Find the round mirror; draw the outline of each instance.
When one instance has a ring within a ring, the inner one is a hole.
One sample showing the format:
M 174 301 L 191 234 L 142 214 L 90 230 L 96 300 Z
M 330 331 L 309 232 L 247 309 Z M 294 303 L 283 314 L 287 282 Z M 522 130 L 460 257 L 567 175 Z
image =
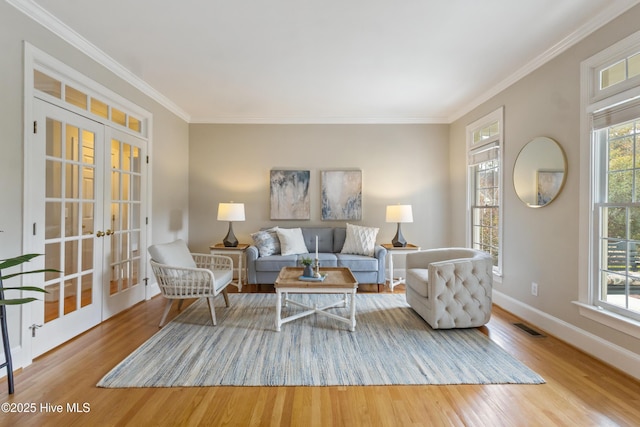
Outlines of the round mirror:
M 564 185 L 566 173 L 566 160 L 563 150 L 557 142 L 547 137 L 537 137 L 526 144 L 517 157 L 514 168 L 513 179 L 515 190 L 519 198 L 530 207 L 542 207 L 552 202 L 557 196 Z

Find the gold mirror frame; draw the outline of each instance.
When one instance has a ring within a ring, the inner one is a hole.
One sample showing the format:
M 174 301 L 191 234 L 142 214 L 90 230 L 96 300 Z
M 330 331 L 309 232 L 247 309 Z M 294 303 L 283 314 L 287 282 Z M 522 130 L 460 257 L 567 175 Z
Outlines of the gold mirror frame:
M 533 208 L 538 208 L 546 206 L 555 200 L 562 190 L 566 180 L 567 170 L 566 156 L 561 146 L 553 139 L 546 137 L 536 137 L 527 143 L 521 150 L 514 165 L 513 176 L 513 183 L 516 193 L 522 202 Z

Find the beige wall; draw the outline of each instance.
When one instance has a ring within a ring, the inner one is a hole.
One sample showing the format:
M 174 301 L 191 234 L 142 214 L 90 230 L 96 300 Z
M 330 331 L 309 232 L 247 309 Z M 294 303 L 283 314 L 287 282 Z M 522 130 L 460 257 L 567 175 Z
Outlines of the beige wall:
M 463 159 L 465 148 L 465 126 L 502 105 L 505 111 L 504 128 L 504 262 L 502 283 L 495 283 L 495 289 L 516 301 L 511 309 L 522 306 L 522 313 L 538 320 L 546 318 L 567 322 L 570 328 L 576 327 L 636 353 L 640 353 L 640 341 L 582 317 L 572 302 L 578 300 L 579 247 L 580 135 L 580 62 L 637 30 L 640 17 L 640 8 L 636 7 L 629 12 L 521 80 L 451 125 L 452 240 L 454 244 L 464 244 L 465 170 Z M 530 209 L 518 199 L 513 186 L 513 168 L 517 155 L 526 143 L 537 136 L 546 136 L 558 141 L 567 155 L 568 171 L 566 184 L 558 198 L 545 208 Z M 539 297 L 534 297 L 530 293 L 531 281 L 539 284 Z
M 150 179 L 153 200 L 151 213 L 153 232 L 150 238 L 154 241 L 162 241 L 177 236 L 188 238 L 188 127 L 187 123 L 152 100 L 31 20 L 2 0 L 0 6 L 0 121 L 2 153 L 0 157 L 0 198 L 2 205 L 0 212 L 0 244 L 0 258 L 15 256 L 22 252 L 23 212 L 23 54 L 23 41 L 26 41 L 115 92 L 153 113 L 154 119 L 152 132 L 153 140 L 151 149 L 153 165 L 153 174 Z M 11 347 L 17 349 L 21 344 L 21 325 L 20 312 L 23 307 L 9 307 L 8 314 Z M 16 367 L 21 365 L 19 360 L 14 362 Z M 181 214 L 181 221 L 173 219 Z M 176 229 L 176 223 L 182 224 Z
M 414 222 L 403 226 L 403 233 L 408 240 L 424 247 L 443 246 L 449 244 L 448 125 L 217 125 L 195 124 L 190 126 L 190 242 L 192 249 L 207 250 L 210 244 L 221 242 L 229 225 L 216 220 L 218 202 L 232 201 L 245 203 L 246 221 L 234 224 L 234 232 L 241 242 L 250 242 L 250 233 L 269 225 L 292 226 L 344 226 L 345 221 L 322 221 L 320 210 L 320 170 L 360 169 L 363 177 L 363 218 L 354 224 L 379 227 L 378 243 L 390 242 L 396 230 L 396 224 L 385 223 L 385 209 L 388 204 L 409 204 L 413 206 Z M 293 169 L 310 170 L 311 182 L 311 219 L 307 221 L 270 221 L 269 174 L 271 169 Z

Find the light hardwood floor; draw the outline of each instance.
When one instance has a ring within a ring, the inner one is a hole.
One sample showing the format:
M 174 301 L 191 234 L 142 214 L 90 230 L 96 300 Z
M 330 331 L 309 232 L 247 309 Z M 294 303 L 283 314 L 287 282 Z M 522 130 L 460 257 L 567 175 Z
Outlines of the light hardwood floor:
M 539 385 L 388 386 L 350 387 L 245 387 L 101 389 L 94 386 L 104 374 L 156 332 L 164 303 L 160 296 L 126 311 L 34 361 L 32 365 L 16 373 L 16 393 L 8 396 L 6 379 L 0 381 L 0 401 L 16 409 L 29 403 L 36 413 L 0 413 L 0 426 L 28 426 L 195 425 L 218 426 L 226 425 L 357 426 L 585 426 L 640 425 L 640 383 L 552 337 L 534 338 L 512 325 L 520 320 L 496 306 L 491 322 L 481 330 L 507 351 L 544 377 L 547 384 Z M 46 404 L 62 406 L 62 413 L 46 412 Z M 67 406 L 74 405 L 85 412 L 69 412 Z M 248 291 L 268 291 L 269 286 L 258 289 L 249 287 Z M 393 355 L 389 355 L 388 363 L 394 364 Z M 403 292 L 402 286 L 393 292 Z M 175 306 L 170 316 L 177 314 Z

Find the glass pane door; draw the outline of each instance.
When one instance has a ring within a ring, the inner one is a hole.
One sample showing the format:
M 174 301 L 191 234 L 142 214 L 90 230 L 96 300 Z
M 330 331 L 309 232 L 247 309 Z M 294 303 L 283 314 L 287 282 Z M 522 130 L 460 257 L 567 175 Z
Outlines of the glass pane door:
M 143 172 L 146 157 L 144 141 L 112 129 L 110 147 L 110 177 L 105 190 L 110 196 L 109 212 L 105 215 L 109 218 L 109 228 L 106 232 L 109 237 L 109 247 L 105 255 L 109 266 L 109 282 L 105 287 L 104 304 L 104 317 L 106 318 L 142 300 L 145 296 L 142 271 L 142 252 L 146 246 L 142 243 L 144 238 L 142 226 L 144 209 L 142 207 L 145 182 Z
M 99 323 L 101 315 L 100 273 L 95 266 L 102 261 L 96 256 L 97 231 L 103 218 L 95 214 L 102 211 L 102 196 L 101 183 L 95 179 L 102 167 L 98 147 L 103 136 L 103 127 L 95 122 L 37 100 L 35 104 L 40 129 L 36 137 L 31 167 L 34 175 L 41 175 L 38 187 L 34 192 L 34 206 L 42 206 L 40 217 L 34 224 L 34 233 L 44 254 L 44 267 L 61 271 L 60 273 L 44 273 L 44 286 L 48 293 L 41 300 L 34 303 L 34 324 L 41 328 L 34 337 L 34 355 L 40 354 Z M 43 225 L 41 234 L 36 232 L 39 224 Z

